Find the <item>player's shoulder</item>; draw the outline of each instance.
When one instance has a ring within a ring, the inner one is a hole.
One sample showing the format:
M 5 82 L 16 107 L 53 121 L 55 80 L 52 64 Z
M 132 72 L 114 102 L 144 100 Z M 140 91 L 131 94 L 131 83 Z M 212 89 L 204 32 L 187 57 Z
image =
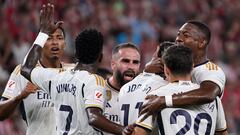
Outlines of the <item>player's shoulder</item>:
M 106 86 L 106 82 L 105 82 L 104 78 L 99 75 L 92 73 L 91 73 L 87 71 L 85 72 L 84 73 L 88 79 L 87 79 L 90 83 L 105 87 Z
M 63 68 L 68 69 L 72 69 L 75 65 L 75 63 L 69 63 L 61 62 Z
M 20 75 L 21 68 L 21 64 L 20 64 L 16 66 L 12 73 L 12 74 L 19 75 Z
M 201 64 L 195 65 L 192 73 L 202 73 L 209 74 L 213 73 L 216 74 L 214 73 L 224 74 L 224 73 L 221 67 L 220 67 L 216 64 L 210 61 L 207 61 Z

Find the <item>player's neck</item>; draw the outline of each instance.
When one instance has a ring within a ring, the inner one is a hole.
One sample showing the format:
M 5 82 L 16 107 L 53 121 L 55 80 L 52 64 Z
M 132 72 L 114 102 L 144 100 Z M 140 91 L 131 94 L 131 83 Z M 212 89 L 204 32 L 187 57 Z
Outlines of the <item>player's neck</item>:
M 89 64 L 77 63 L 75 67 L 74 66 L 74 70 L 85 70 L 91 73 L 96 73 L 97 67 L 96 69 L 97 65 L 95 64 Z
M 191 76 L 189 73 L 188 75 L 184 75 L 174 76 L 169 77 L 169 82 L 174 83 L 172 82 L 181 81 L 191 81 Z
M 208 60 L 207 55 L 203 52 L 201 53 L 200 53 L 196 55 L 194 55 L 194 65 L 197 65 L 203 63 Z
M 111 86 L 118 90 L 120 90 L 121 86 L 118 82 L 117 84 L 118 81 L 112 76 L 109 78 L 109 82 Z
M 55 60 L 45 59 L 44 58 L 40 60 L 40 64 L 44 67 L 49 68 L 61 68 L 62 67 L 61 63 L 59 59 Z

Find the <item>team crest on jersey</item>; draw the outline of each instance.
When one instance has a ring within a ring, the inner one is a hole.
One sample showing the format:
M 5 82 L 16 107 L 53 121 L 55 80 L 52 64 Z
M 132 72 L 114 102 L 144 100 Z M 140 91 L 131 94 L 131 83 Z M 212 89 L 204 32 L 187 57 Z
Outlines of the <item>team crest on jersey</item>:
M 104 99 L 103 101 L 103 93 L 101 91 L 97 91 L 96 89 L 94 99 L 99 102 L 103 103 Z
M 8 88 L 6 89 L 13 91 L 14 90 L 16 86 L 16 82 L 13 80 L 9 80 L 6 87 Z
M 112 97 L 112 94 L 110 90 L 106 90 L 106 93 L 107 101 L 110 101 Z

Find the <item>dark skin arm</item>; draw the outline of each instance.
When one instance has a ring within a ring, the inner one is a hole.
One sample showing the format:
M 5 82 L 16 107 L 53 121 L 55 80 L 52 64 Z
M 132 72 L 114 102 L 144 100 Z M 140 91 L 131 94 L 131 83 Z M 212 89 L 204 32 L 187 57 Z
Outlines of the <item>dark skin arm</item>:
M 37 88 L 38 87 L 36 87 L 30 83 L 28 83 L 28 84 L 24 90 L 17 96 L 13 98 L 9 99 L 5 98 L 2 98 L 0 102 L 0 120 L 2 121 L 9 117 L 14 111 L 20 102 L 30 94 L 36 92 Z
M 21 70 L 21 75 L 22 75 L 27 79 L 30 81 L 31 81 L 30 75 L 32 70 L 33 70 L 36 65 L 38 60 L 40 59 L 41 55 L 42 48 L 38 45 L 33 45 L 30 51 L 27 55 L 26 61 L 23 64 Z
M 214 83 L 209 81 L 205 81 L 200 84 L 200 88 L 185 93 L 177 94 L 176 94 L 172 96 L 173 102 L 173 107 L 182 107 L 188 105 L 199 105 L 207 103 L 214 101 L 216 97 L 220 95 L 220 89 L 217 84 Z M 143 105 L 140 114 L 142 114 L 146 113 L 142 120 L 146 119 L 148 116 L 156 113 L 162 109 L 166 107 L 165 98 L 164 96 L 156 96 L 150 95 L 145 98 L 150 101 Z
M 122 130 L 123 132 L 124 127 L 118 124 L 114 123 L 109 120 L 102 114 L 102 110 L 100 108 L 92 107 L 91 108 L 87 108 L 86 110 L 88 117 L 88 121 L 89 125 L 102 131 L 118 135 L 122 135 Z
M 219 132 L 215 132 L 215 135 L 229 135 L 227 131 L 217 131 Z

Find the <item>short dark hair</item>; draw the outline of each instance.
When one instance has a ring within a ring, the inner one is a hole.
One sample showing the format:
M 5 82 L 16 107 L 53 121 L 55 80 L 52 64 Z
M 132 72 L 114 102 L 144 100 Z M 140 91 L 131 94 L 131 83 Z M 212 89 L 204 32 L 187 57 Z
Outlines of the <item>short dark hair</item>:
M 91 64 L 95 62 L 98 59 L 102 52 L 103 46 L 103 36 L 100 32 L 95 29 L 91 28 L 83 30 L 76 38 L 75 41 L 75 50 L 76 48 L 75 56 L 78 62 L 85 64 Z
M 59 25 L 57 28 L 52 34 L 58 29 L 60 29 L 62 32 L 65 39 L 66 35 L 64 34 L 66 34 L 64 29 L 62 25 Z M 37 32 L 40 32 L 40 28 L 39 31 Z M 56 24 L 56 23 L 57 22 L 53 23 Z
M 64 38 L 66 37 L 64 28 L 62 26 L 58 26 L 58 30 L 59 29 L 62 31 Z
M 200 31 L 203 33 L 206 39 L 207 43 L 205 44 L 209 44 L 209 43 L 211 39 L 211 32 L 209 27 L 205 24 L 199 21 L 193 20 L 191 20 L 186 23 L 189 23 L 195 25 L 199 30 Z
M 63 29 L 63 25 L 60 25 L 56 28 L 59 29 L 62 31 L 64 38 L 66 37 L 64 27 Z M 54 22 L 54 24 L 57 24 L 57 22 Z
M 182 45 L 176 45 L 169 47 L 164 53 L 162 57 L 165 64 L 171 71 L 173 75 L 186 75 L 190 73 L 193 67 L 193 57 L 191 49 L 188 48 Z
M 123 48 L 131 48 L 137 50 L 139 53 L 140 55 L 140 51 L 138 47 L 134 44 L 130 42 L 125 43 L 119 44 L 113 48 L 112 55 L 116 54 L 116 52 L 117 54 L 119 50 Z
M 174 42 L 167 41 L 163 41 L 165 42 L 160 43 L 159 48 L 160 46 L 158 53 L 158 57 L 160 57 L 161 58 L 165 50 L 171 46 L 176 45 Z

